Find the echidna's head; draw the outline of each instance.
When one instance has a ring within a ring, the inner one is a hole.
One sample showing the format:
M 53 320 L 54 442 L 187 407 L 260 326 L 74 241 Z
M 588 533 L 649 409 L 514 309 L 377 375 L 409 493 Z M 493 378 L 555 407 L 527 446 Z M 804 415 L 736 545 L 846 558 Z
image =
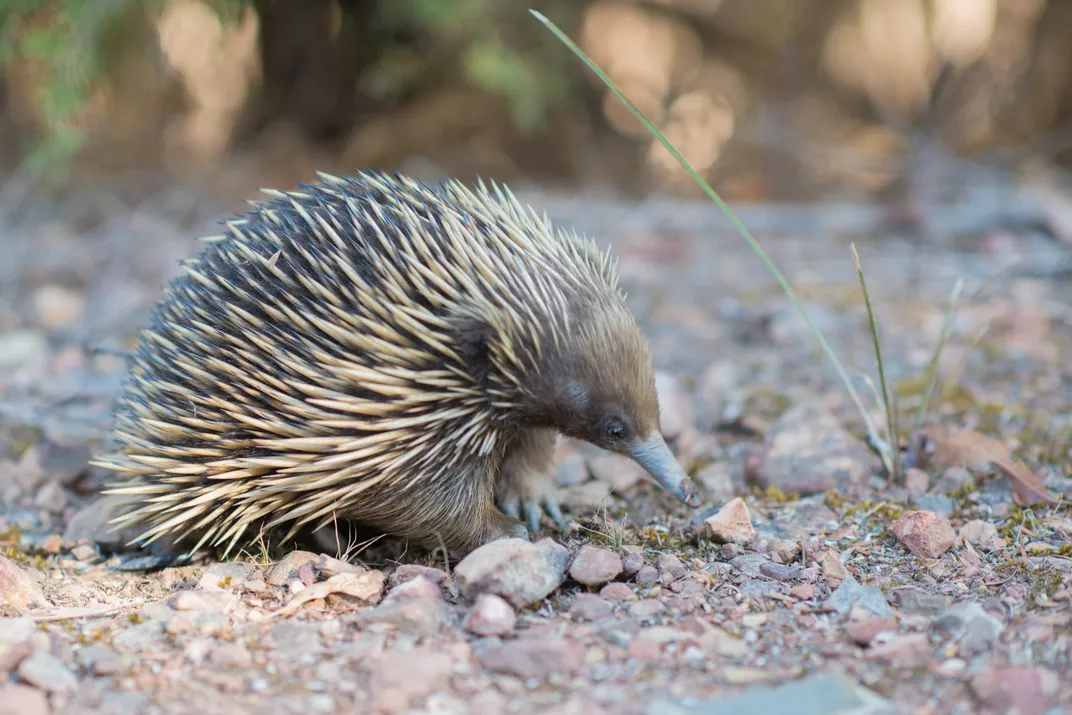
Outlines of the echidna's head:
M 564 315 L 549 316 L 539 330 L 538 349 L 534 349 L 530 332 L 498 346 L 493 337 L 489 347 L 501 376 L 496 376 L 521 422 L 536 426 L 551 427 L 565 435 L 632 458 L 649 472 L 667 491 L 693 508 L 701 502 L 691 482 L 676 460 L 661 435 L 660 410 L 650 349 L 634 318 L 618 294 L 606 294 L 569 305 L 567 319 Z

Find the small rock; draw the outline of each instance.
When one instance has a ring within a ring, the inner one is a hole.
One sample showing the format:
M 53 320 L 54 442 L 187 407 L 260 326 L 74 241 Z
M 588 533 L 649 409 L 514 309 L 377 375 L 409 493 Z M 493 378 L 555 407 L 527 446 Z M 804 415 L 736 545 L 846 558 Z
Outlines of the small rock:
M 579 583 L 586 586 L 598 586 L 613 580 L 621 573 L 622 561 L 615 553 L 607 549 L 589 545 L 584 545 L 574 559 L 569 571 L 570 576 Z
M 866 654 L 869 659 L 884 662 L 901 668 L 910 669 L 922 668 L 927 665 L 931 655 L 931 648 L 927 634 L 922 633 L 909 633 L 894 636 L 884 643 L 875 646 Z
M 0 687 L 0 715 L 47 715 L 51 712 L 47 696 L 42 691 L 30 686 L 16 683 L 10 683 Z
M 808 582 L 803 584 L 798 584 L 790 587 L 789 592 L 790 596 L 799 600 L 811 600 L 814 596 L 814 586 Z
M 929 614 L 937 614 L 948 608 L 951 599 L 935 594 L 929 593 L 921 589 L 913 587 L 895 589 L 892 594 L 899 609 L 906 613 Z
M 863 620 L 850 622 L 846 626 L 846 631 L 851 639 L 860 646 L 869 646 L 880 633 L 896 633 L 898 629 L 895 621 L 891 618 L 867 618 Z
M 932 559 L 939 557 L 951 548 L 956 538 L 956 534 L 946 518 L 933 512 L 925 511 L 911 511 L 905 513 L 890 525 L 889 530 L 909 551 L 918 557 Z
M 393 588 L 402 583 L 418 576 L 422 576 L 430 580 L 436 584 L 441 584 L 446 580 L 447 576 L 446 572 L 441 569 L 414 564 L 402 564 L 395 569 L 388 579 L 388 584 L 389 588 Z
M 1054 705 L 1060 682 L 1056 674 L 1052 671 L 1042 667 L 1032 666 L 993 666 L 971 679 L 970 683 L 973 693 L 991 712 L 1014 713 L 1040 715 Z
M 162 642 L 164 633 L 163 624 L 157 620 L 151 620 L 123 629 L 114 636 L 111 643 L 112 647 L 122 652 L 136 652 L 145 651 L 157 646 Z
M 701 538 L 721 544 L 729 543 L 744 544 L 751 544 L 756 535 L 747 505 L 740 497 L 733 499 L 722 507 L 716 514 L 704 520 L 699 530 Z
M 607 601 L 616 602 L 635 600 L 636 596 L 632 589 L 625 583 L 616 582 L 614 583 L 609 583 L 600 590 L 599 597 Z
M 29 575 L 10 559 L 0 554 L 0 602 L 20 613 L 26 612 L 34 608 L 47 606 L 48 602 L 41 590 Z
M 760 574 L 766 577 L 778 581 L 784 582 L 797 579 L 803 570 L 800 566 L 790 566 L 778 563 L 770 562 L 760 564 Z
M 507 634 L 513 630 L 517 621 L 517 615 L 513 607 L 501 597 L 488 593 L 479 595 L 463 622 L 463 629 L 478 636 L 499 636 Z
M 827 549 L 820 554 L 819 561 L 823 576 L 828 582 L 839 583 L 853 579 L 852 575 L 841 561 L 838 553 L 833 549 Z
M 930 478 L 926 473 L 917 468 L 909 468 L 905 470 L 905 487 L 908 494 L 913 496 L 923 494 L 929 487 Z
M 639 553 L 631 553 L 621 558 L 621 571 L 625 576 L 630 577 L 636 575 L 645 565 L 643 555 Z
M 893 617 L 894 613 L 881 589 L 861 585 L 850 577 L 842 581 L 838 588 L 825 600 L 824 605 L 840 614 L 846 614 L 855 606 L 861 607 L 880 617 Z
M 746 713 L 779 713 L 783 715 L 810 715 L 817 712 L 826 715 L 886 715 L 896 712 L 893 703 L 856 682 L 845 673 L 821 673 L 774 685 L 756 685 L 744 691 L 686 705 L 670 699 L 655 700 L 647 709 L 646 715 L 739 715 Z
M 659 575 L 657 569 L 652 566 L 645 565 L 636 572 L 635 580 L 638 585 L 645 586 L 652 586 L 658 582 Z
M 845 429 L 838 418 L 819 401 L 815 400 L 793 406 L 772 423 L 767 430 L 764 451 L 751 473 L 758 486 L 764 489 L 773 486 L 788 494 L 795 493 L 805 496 L 835 489 L 842 491 L 851 486 L 862 483 L 878 468 L 879 463 L 864 444 Z
M 224 589 L 235 590 L 245 582 L 257 567 L 253 564 L 246 562 L 223 562 L 210 565 L 202 575 L 198 582 L 197 587 L 203 590 L 219 590 Z
M 17 670 L 19 677 L 28 683 L 42 690 L 57 693 L 71 693 L 77 686 L 77 677 L 57 658 L 44 650 L 38 650 L 20 663 Z
M 349 563 L 322 553 L 312 565 L 312 567 L 326 578 L 330 578 L 335 575 L 342 573 L 361 573 L 367 570 L 365 567 Z M 429 569 L 435 571 L 439 569 Z
M 998 535 L 996 527 L 990 523 L 976 519 L 968 522 L 961 526 L 960 531 L 961 539 L 984 551 L 991 551 L 1006 547 L 1006 543 Z
M 721 546 L 719 553 L 721 558 L 726 561 L 731 561 L 740 555 L 742 551 L 741 547 L 737 544 L 729 543 Z
M 612 615 L 613 607 L 611 603 L 597 595 L 588 593 L 580 593 L 575 596 L 570 609 L 570 614 L 573 619 L 580 621 L 595 621 Z
M 35 445 L 38 461 L 45 474 L 56 480 L 63 486 L 70 486 L 83 474 L 92 455 L 92 451 L 85 442 L 62 443 L 48 439 L 41 439 Z
M 411 598 L 423 598 L 435 600 L 442 600 L 442 594 L 441 587 L 425 576 L 422 575 L 402 582 L 390 590 L 383 601 L 388 602 Z
M 984 610 L 980 604 L 973 602 L 963 602 L 957 604 L 933 621 L 932 629 L 942 636 L 958 643 L 963 653 L 971 655 L 985 651 L 993 644 L 997 642 L 1004 628 L 1003 624 Z
M 661 554 L 656 561 L 656 567 L 660 573 L 660 576 L 663 580 L 664 585 L 670 581 L 684 577 L 687 573 L 685 568 L 678 557 L 672 554 Z
M 484 650 L 478 657 L 482 667 L 490 671 L 514 676 L 525 680 L 534 679 L 543 680 L 553 675 L 569 676 L 578 671 L 584 664 L 585 650 L 581 644 L 574 641 L 558 640 L 521 639 L 510 641 Z
M 797 541 L 779 538 L 775 538 L 770 543 L 768 547 L 769 552 L 777 555 L 782 564 L 790 564 L 799 558 L 801 551 L 801 544 Z
M 98 553 L 96 548 L 87 544 L 81 544 L 71 549 L 71 555 L 76 559 L 83 562 L 91 562 L 97 559 Z
M 618 494 L 622 493 L 644 478 L 646 473 L 636 462 L 630 459 L 616 454 L 606 453 L 588 459 L 588 468 L 594 479 Z
M 542 600 L 564 582 L 570 559 L 569 550 L 548 538 L 535 543 L 520 539 L 509 538 L 492 541 L 478 548 L 465 557 L 455 568 L 455 578 L 464 596 L 470 600 L 481 593 L 493 593 L 504 598 L 516 608 L 522 608 Z
M 317 561 L 318 555 L 307 551 L 295 550 L 286 555 L 282 560 L 276 563 L 269 569 L 266 580 L 269 585 L 276 586 L 285 586 L 289 580 L 298 578 L 298 570 L 303 564 Z

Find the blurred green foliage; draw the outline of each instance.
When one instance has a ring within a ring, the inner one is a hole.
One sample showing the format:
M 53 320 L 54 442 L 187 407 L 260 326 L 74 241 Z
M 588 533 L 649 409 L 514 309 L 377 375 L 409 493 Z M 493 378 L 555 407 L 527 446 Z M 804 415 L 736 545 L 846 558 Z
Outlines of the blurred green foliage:
M 535 0 L 525 3 L 483 0 L 378 0 L 377 19 L 366 41 L 377 42 L 376 32 L 396 38 L 378 45 L 377 56 L 370 67 L 362 68 L 361 90 L 388 104 L 405 95 L 431 71 L 459 73 L 469 84 L 502 97 L 509 103 L 516 126 L 525 133 L 544 128 L 549 112 L 567 95 L 573 80 L 567 66 L 568 58 L 528 15 L 527 6 L 532 3 L 567 25 L 584 5 L 568 0 Z M 32 73 L 36 107 L 42 126 L 25 154 L 26 167 L 37 172 L 64 166 L 85 142 L 84 128 L 79 121 L 96 85 L 107 81 L 110 64 L 127 48 L 125 31 L 151 20 L 169 0 L 0 0 L 0 73 L 15 59 Z M 253 0 L 203 0 L 227 25 L 239 22 Z M 421 39 L 419 43 L 397 41 L 397 37 Z M 449 57 L 454 66 L 443 66 L 444 57 Z

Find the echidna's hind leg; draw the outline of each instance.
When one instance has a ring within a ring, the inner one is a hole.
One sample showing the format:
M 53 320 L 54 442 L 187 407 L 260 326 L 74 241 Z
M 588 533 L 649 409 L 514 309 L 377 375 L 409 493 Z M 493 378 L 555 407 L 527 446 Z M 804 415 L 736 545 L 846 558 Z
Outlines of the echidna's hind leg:
M 539 531 L 541 517 L 545 512 L 560 530 L 566 529 L 566 521 L 558 504 L 555 477 L 554 455 L 557 432 L 552 429 L 529 429 L 520 433 L 506 453 L 497 486 L 497 500 L 500 507 L 508 516 L 521 519 L 522 509 L 530 532 Z

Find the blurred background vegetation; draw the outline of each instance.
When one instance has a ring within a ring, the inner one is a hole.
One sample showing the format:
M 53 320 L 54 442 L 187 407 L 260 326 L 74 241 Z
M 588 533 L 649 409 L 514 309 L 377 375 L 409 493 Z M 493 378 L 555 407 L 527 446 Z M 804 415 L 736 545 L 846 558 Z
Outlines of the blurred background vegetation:
M 512 182 L 601 187 L 638 196 L 655 191 L 691 195 L 697 189 L 639 123 L 526 11 L 537 8 L 575 38 L 727 199 L 794 200 L 896 196 L 921 190 L 936 195 L 954 188 L 980 165 L 1012 174 L 1064 168 L 1072 158 L 1072 90 L 1072 3 L 1065 0 L 330 0 L 0 0 L 0 170 L 37 172 L 62 185 L 156 172 L 245 197 L 253 185 L 289 186 L 311 178 L 311 170 L 400 169 L 431 178 L 482 175 Z

